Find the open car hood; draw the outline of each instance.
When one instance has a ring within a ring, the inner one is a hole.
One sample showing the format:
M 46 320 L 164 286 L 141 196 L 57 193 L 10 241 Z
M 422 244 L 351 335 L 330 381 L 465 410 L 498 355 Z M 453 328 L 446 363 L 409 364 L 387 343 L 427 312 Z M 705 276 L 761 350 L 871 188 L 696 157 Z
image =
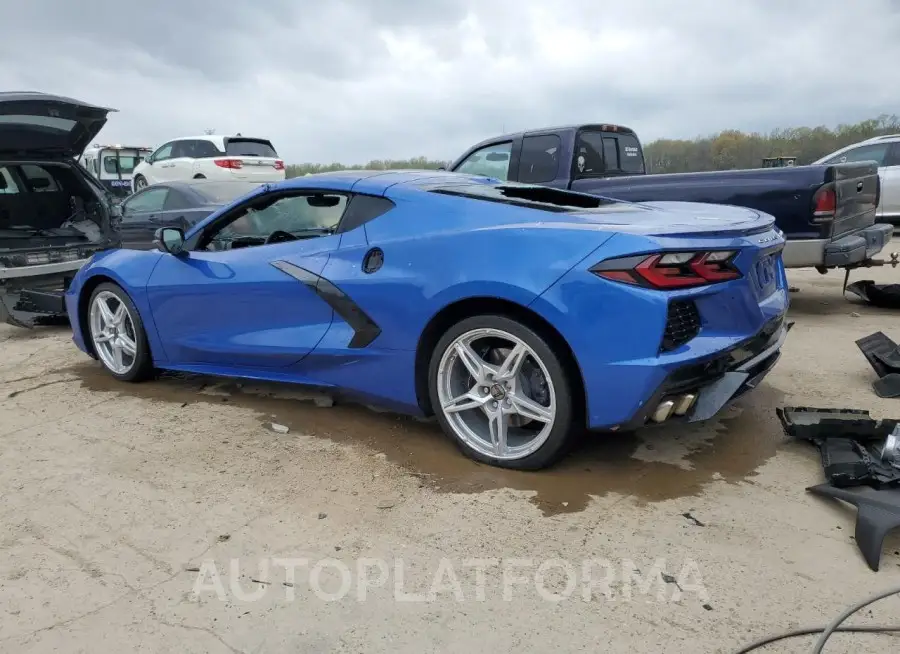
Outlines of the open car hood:
M 80 155 L 106 124 L 108 113 L 117 110 L 92 105 L 69 98 L 36 92 L 0 92 L 0 154 L 37 157 L 50 155 L 73 157 Z

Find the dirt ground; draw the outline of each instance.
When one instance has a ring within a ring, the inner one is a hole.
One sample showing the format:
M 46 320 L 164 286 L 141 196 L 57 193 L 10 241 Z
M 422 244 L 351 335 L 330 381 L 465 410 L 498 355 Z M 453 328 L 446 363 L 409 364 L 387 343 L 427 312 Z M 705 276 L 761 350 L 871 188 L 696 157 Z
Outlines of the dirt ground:
M 72 345 L 67 327 L 0 330 L 0 652 L 411 652 L 726 652 L 769 632 L 827 622 L 854 600 L 900 582 L 900 532 L 888 539 L 878 574 L 868 570 L 853 542 L 854 511 L 808 495 L 804 489 L 823 478 L 817 453 L 809 446 L 786 442 L 774 411 L 781 404 L 865 408 L 882 417 L 900 416 L 900 400 L 881 400 L 870 390 L 874 375 L 853 341 L 880 329 L 900 341 L 899 316 L 842 299 L 840 274 L 791 273 L 793 327 L 780 362 L 765 384 L 711 425 L 591 438 L 562 464 L 544 473 L 516 474 L 474 464 L 457 453 L 431 424 L 305 395 L 294 388 L 173 375 L 140 385 L 117 384 Z M 891 637 L 838 635 L 827 651 L 891 650 Z M 897 601 L 878 604 L 858 621 L 888 623 L 899 607 Z M 897 280 L 900 272 L 889 268 L 857 273 L 853 279 Z M 799 639 L 766 651 L 806 652 L 812 641 Z

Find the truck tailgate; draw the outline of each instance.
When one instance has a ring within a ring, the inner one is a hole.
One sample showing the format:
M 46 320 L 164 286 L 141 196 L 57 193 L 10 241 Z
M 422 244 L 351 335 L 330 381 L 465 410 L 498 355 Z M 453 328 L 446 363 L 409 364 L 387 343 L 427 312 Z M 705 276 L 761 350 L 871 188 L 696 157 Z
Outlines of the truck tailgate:
M 833 185 L 836 197 L 834 218 L 832 232 L 832 239 L 873 225 L 876 220 L 876 211 L 880 193 L 880 187 L 877 164 L 873 162 L 861 162 L 830 165 L 825 173 L 825 183 Z

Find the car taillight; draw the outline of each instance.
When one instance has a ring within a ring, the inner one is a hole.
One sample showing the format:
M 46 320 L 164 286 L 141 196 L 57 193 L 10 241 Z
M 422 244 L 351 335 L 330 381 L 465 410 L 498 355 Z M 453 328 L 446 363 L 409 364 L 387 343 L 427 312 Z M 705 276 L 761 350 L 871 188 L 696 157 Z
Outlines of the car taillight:
M 274 168 L 277 170 L 283 170 L 285 169 L 285 165 L 283 161 L 281 160 L 276 160 L 274 163 Z
M 229 169 L 241 169 L 244 163 L 239 159 L 215 159 L 214 162 L 218 167 Z
M 836 193 L 834 187 L 830 185 L 826 185 L 819 188 L 813 196 L 813 215 L 812 222 L 817 223 L 822 223 L 832 221 L 835 216 L 837 202 Z
M 737 279 L 742 276 L 740 272 L 732 263 L 737 251 L 704 251 L 698 252 L 657 253 L 608 260 L 595 265 L 589 270 L 599 276 L 613 281 L 657 289 L 668 290 L 700 286 Z

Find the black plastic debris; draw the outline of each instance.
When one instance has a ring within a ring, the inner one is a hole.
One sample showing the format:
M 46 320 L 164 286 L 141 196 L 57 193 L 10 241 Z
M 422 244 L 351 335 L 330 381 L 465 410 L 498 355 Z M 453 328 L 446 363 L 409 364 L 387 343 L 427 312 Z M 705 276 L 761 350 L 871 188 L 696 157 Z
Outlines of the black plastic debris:
M 868 411 L 852 409 L 827 409 L 803 407 L 786 407 L 776 411 L 787 436 L 813 443 L 819 449 L 827 483 L 807 488 L 809 492 L 839 499 L 857 506 L 856 540 L 862 554 L 872 570 L 878 571 L 883 539 L 890 530 L 900 525 L 900 420 L 892 419 L 877 420 L 871 417 Z
M 848 285 L 845 290 L 851 292 L 873 306 L 881 308 L 896 309 L 900 309 L 900 284 L 877 284 L 872 280 L 861 280 Z
M 879 331 L 856 341 L 856 344 L 879 377 L 873 384 L 873 389 L 879 397 L 888 398 L 900 397 L 900 347 L 884 333 Z

